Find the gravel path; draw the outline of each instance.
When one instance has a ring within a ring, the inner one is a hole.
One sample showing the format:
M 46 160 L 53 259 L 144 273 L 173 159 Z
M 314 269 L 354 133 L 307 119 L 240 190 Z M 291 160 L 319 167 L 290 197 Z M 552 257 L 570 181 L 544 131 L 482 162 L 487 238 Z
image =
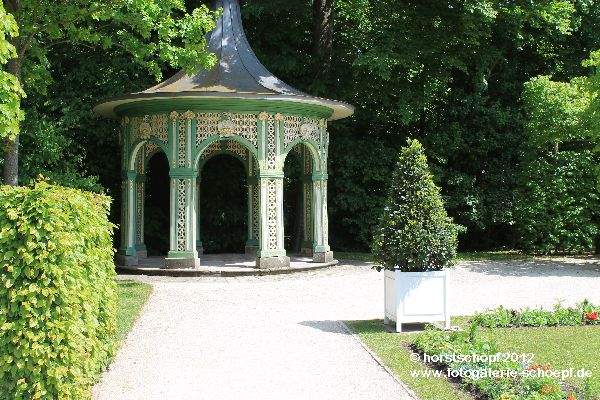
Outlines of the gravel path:
M 596 304 L 600 304 L 600 259 L 580 259 L 566 258 L 564 259 L 540 259 L 520 261 L 492 261 L 464 262 L 451 272 L 450 287 L 451 309 L 452 315 L 465 315 L 502 305 L 510 308 L 533 307 L 551 308 L 560 301 L 566 306 L 572 306 L 586 298 Z
M 382 369 L 338 321 L 382 318 L 382 273 L 376 273 L 366 264 L 357 263 L 314 272 L 278 276 L 231 278 L 190 278 L 134 277 L 154 284 L 154 291 L 141 316 L 101 383 L 93 389 L 96 400 L 208 399 L 410 399 L 402 386 Z M 503 304 L 507 306 L 550 306 L 559 300 L 571 304 L 585 297 L 600 304 L 600 266 L 596 260 L 565 260 L 514 262 L 464 262 L 452 272 L 451 287 L 452 310 L 454 314 L 463 314 Z

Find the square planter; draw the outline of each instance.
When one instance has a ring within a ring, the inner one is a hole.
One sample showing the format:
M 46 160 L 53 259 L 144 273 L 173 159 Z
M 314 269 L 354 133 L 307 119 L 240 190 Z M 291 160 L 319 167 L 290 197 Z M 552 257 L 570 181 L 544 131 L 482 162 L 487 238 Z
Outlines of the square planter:
M 401 323 L 428 323 L 440 321 L 445 321 L 445 328 L 450 329 L 450 316 L 448 310 L 448 271 L 418 272 L 405 272 L 384 270 L 384 277 L 385 314 L 384 321 L 387 325 L 390 321 L 396 321 L 396 331 L 401 333 Z

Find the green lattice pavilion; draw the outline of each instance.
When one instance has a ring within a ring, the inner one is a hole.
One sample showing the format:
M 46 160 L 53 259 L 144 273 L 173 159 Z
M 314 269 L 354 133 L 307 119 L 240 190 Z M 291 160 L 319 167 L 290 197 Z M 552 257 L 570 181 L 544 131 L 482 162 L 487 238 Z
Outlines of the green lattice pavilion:
M 118 262 L 124 265 L 137 265 L 139 259 L 147 254 L 144 239 L 144 200 L 146 163 L 156 152 L 164 152 L 168 159 L 170 168 L 170 249 L 166 261 L 167 268 L 199 268 L 201 245 L 199 223 L 200 174 L 206 161 L 218 154 L 229 154 L 243 162 L 248 175 L 248 237 L 245 250 L 249 254 L 256 254 L 256 267 L 261 268 L 277 268 L 290 266 L 284 247 L 283 208 L 283 166 L 287 155 L 293 150 L 301 155 L 303 163 L 304 254 L 312 254 L 315 262 L 329 262 L 334 259 L 328 243 L 327 191 L 327 166 L 329 138 L 326 122 L 351 116 L 354 108 L 345 103 L 310 96 L 286 84 L 271 74 L 258 60 L 249 45 L 242 27 L 240 8 L 237 0 L 218 0 L 213 2 L 213 8 L 223 10 L 215 28 L 208 36 L 209 51 L 216 54 L 218 61 L 212 69 L 199 71 L 191 75 L 181 72 L 156 86 L 141 92 L 111 99 L 96 106 L 95 111 L 103 116 L 120 119 L 121 128 L 123 185 L 122 194 L 121 244 L 117 254 Z

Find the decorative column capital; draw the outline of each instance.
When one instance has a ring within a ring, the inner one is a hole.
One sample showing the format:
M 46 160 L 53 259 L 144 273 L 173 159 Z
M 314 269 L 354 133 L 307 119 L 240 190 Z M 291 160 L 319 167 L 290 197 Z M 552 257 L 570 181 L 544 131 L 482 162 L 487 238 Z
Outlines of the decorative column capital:
M 133 170 L 125 172 L 127 173 L 122 176 L 126 179 L 131 181 L 135 181 L 137 177 L 137 171 Z
M 182 116 L 183 118 L 189 121 L 195 118 L 196 117 L 195 113 L 189 110 L 182 114 Z
M 169 174 L 171 178 L 176 179 L 186 179 L 195 178 L 197 174 L 196 173 L 192 168 L 171 168 Z
M 284 172 L 281 168 L 276 170 L 258 170 L 256 174 L 256 177 L 260 179 L 283 179 L 284 177 Z
M 264 122 L 265 121 L 269 118 L 269 114 L 266 112 L 261 112 L 258 117 L 259 119 L 260 120 Z
M 179 117 L 179 113 L 175 111 L 174 111 L 170 113 L 169 117 L 171 120 L 175 120 Z
M 152 127 L 149 123 L 145 122 L 144 122 L 140 124 L 139 127 L 140 138 L 144 140 L 148 139 L 150 135 L 152 132 Z
M 314 172 L 312 175 L 312 181 L 315 182 L 326 181 L 328 180 L 328 176 L 326 173 L 320 172 Z

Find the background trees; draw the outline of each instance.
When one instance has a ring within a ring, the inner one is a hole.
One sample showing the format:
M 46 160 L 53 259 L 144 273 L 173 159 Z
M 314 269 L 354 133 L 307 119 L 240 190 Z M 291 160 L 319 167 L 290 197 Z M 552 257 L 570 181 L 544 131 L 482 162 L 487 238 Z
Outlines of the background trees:
M 337 249 L 367 250 L 382 207 L 398 151 L 410 136 L 423 142 L 437 184 L 441 186 L 448 213 L 469 230 L 459 238 L 462 249 L 489 249 L 527 245 L 530 228 L 540 226 L 533 210 L 546 216 L 551 203 L 531 194 L 537 191 L 577 199 L 578 218 L 564 213 L 564 218 L 592 235 L 598 226 L 593 177 L 588 173 L 596 161 L 593 121 L 599 121 L 598 100 L 592 99 L 585 117 L 588 135 L 583 139 L 580 126 L 563 124 L 569 138 L 559 142 L 559 156 L 554 151 L 554 141 L 539 142 L 547 125 L 533 111 L 534 77 L 547 75 L 550 82 L 569 82 L 576 77 L 586 77 L 589 93 L 600 85 L 591 63 L 580 63 L 600 47 L 600 2 L 593 0 L 490 1 L 482 0 L 335 0 L 244 0 L 241 6 L 250 43 L 263 63 L 285 81 L 312 94 L 344 100 L 358 106 L 354 118 L 331 124 L 330 197 L 331 243 Z M 154 83 L 157 70 L 170 75 L 168 56 L 149 70 L 145 62 L 132 63 L 132 51 L 119 46 L 102 46 L 104 33 L 95 44 L 76 42 L 55 43 L 31 66 L 43 82 L 22 101 L 27 115 L 22 125 L 22 182 L 42 173 L 66 184 L 104 189 L 118 198 L 118 167 L 112 156 L 118 152 L 116 126 L 93 115 L 90 109 L 99 98 L 143 89 Z M 90 21 L 112 37 L 127 22 L 118 20 Z M 160 48 L 154 38 L 145 42 L 155 53 L 141 53 L 145 60 L 155 60 Z M 204 2 L 187 0 L 187 15 Z M 184 11 L 177 11 L 173 0 L 170 17 L 177 21 Z M 540 251 L 559 249 L 558 241 Z M 152 8 L 153 1 L 146 0 L 138 6 Z M 158 9 L 152 22 L 168 12 Z M 557 108 L 557 118 L 570 118 Z M 172 32 L 185 33 L 184 23 Z M 186 48 L 180 37 L 172 42 Z
M 548 252 L 556 249 L 581 251 L 592 248 L 596 243 L 596 252 L 600 251 L 600 206 L 597 175 L 600 158 L 594 147 L 598 144 L 597 129 L 599 121 L 591 106 L 597 100 L 598 94 L 591 78 L 583 77 L 574 78 L 569 82 L 554 82 L 547 76 L 539 76 L 527 82 L 522 96 L 528 118 L 525 127 L 527 138 L 523 146 L 519 187 L 516 193 L 516 205 L 515 209 L 516 225 L 520 230 L 520 247 L 530 251 Z
M 53 53 L 59 51 L 58 46 L 69 45 L 68 50 L 89 47 L 99 50 L 118 48 L 129 56 L 129 60 L 145 67 L 148 72 L 157 78 L 162 76 L 162 63 L 192 71 L 198 65 L 209 66 L 215 58 L 206 51 L 205 33 L 214 27 L 212 15 L 206 7 L 198 7 L 188 14 L 183 0 L 158 1 L 154 0 L 130 1 L 120 0 L 107 2 L 73 0 L 61 2 L 42 0 L 4 0 L 3 4 L 14 19 L 7 18 L 2 10 L 0 17 L 9 36 L 8 45 L 4 46 L 10 54 L 6 62 L 6 71 L 31 95 L 45 97 L 53 78 L 54 66 L 51 62 Z M 19 172 L 19 140 L 18 123 L 14 122 L 11 130 L 0 133 L 5 142 L 4 173 L 4 184 L 17 185 Z M 23 96 L 16 86 L 11 93 Z

